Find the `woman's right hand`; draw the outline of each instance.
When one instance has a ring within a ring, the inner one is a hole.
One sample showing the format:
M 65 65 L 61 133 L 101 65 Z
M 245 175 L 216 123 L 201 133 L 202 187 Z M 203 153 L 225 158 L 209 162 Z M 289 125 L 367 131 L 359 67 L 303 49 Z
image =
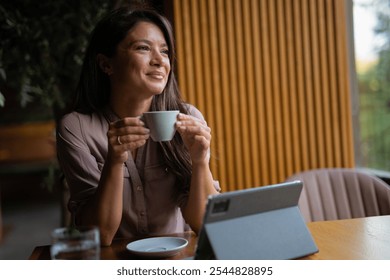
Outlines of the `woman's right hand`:
M 127 117 L 114 122 L 110 123 L 108 133 L 107 131 L 108 143 L 108 159 L 113 163 L 121 163 L 125 162 L 128 158 L 128 151 L 134 151 L 145 144 L 150 135 L 150 131 L 145 126 L 144 122 L 137 117 Z

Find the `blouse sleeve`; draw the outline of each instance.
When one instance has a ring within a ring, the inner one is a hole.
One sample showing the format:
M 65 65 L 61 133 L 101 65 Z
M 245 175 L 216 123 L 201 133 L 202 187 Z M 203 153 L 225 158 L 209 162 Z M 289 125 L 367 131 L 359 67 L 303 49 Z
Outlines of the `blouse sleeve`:
M 57 128 L 57 155 L 60 166 L 63 172 L 70 190 L 70 200 L 68 206 L 72 214 L 75 214 L 79 208 L 94 194 L 99 183 L 100 173 L 99 167 L 96 159 L 91 153 L 85 138 L 85 133 L 82 121 L 81 120 L 79 114 L 73 113 L 65 116 L 60 122 Z

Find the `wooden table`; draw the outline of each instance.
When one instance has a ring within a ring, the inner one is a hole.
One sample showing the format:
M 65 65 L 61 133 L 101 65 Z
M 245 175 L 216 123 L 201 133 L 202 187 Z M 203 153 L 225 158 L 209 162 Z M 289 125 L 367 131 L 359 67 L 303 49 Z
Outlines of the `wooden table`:
M 350 260 L 365 259 L 369 260 L 378 259 L 390 259 L 390 216 L 381 216 L 377 217 L 373 217 L 354 219 L 330 221 L 314 222 L 307 224 L 319 249 L 318 253 L 302 258 L 306 260 Z M 134 259 L 140 259 L 126 250 L 126 244 L 132 240 L 126 239 L 115 239 L 110 247 L 102 247 L 101 252 L 101 259 L 121 260 Z M 196 235 L 192 232 L 185 232 L 185 233 L 173 235 L 173 236 L 184 237 L 189 241 L 189 244 L 183 251 L 169 259 L 181 259 L 193 256 L 197 239 Z M 36 247 L 30 257 L 30 259 L 50 259 L 50 245 Z
M 390 259 L 390 216 L 377 216 L 373 217 L 319 222 L 312 222 L 307 225 L 319 249 L 318 253 L 308 256 L 303 259 L 320 260 L 367 260 Z
M 111 246 L 101 247 L 101 259 L 110 260 L 116 260 L 145 259 L 130 253 L 126 248 L 126 245 L 130 242 L 135 240 L 132 239 L 123 238 L 119 239 L 114 239 Z M 177 254 L 167 259 L 182 259 L 194 256 L 195 247 L 197 242 L 197 237 L 195 233 L 191 231 L 187 232 L 169 235 L 170 236 L 181 237 L 187 239 L 189 242 L 185 249 L 184 249 Z M 36 247 L 29 258 L 31 260 L 35 260 L 39 259 L 44 260 L 50 260 L 50 245 Z

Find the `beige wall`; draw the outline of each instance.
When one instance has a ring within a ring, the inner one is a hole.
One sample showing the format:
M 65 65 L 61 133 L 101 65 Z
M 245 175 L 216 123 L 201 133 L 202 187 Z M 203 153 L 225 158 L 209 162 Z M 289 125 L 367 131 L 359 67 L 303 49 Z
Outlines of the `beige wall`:
M 321 167 L 350 167 L 354 165 L 347 42 L 346 30 L 345 1 L 332 0 L 174 0 L 173 5 L 178 64 L 178 79 L 185 99 L 194 104 L 203 112 L 213 132 L 211 167 L 215 178 L 219 180 L 224 191 L 280 182 L 297 171 Z

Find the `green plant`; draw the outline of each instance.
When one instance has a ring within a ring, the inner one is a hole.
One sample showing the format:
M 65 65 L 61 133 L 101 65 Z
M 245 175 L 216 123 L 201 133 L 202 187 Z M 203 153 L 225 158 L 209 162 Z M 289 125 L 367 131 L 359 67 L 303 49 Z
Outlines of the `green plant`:
M 8 101 L 5 91 L 9 94 L 16 94 L 20 107 L 26 107 L 30 104 L 36 102 L 48 110 L 53 111 L 63 108 L 76 85 L 82 62 L 83 54 L 87 44 L 89 34 L 96 22 L 109 8 L 110 1 L 104 0 L 58 0 L 54 1 L 46 0 L 39 1 L 29 0 L 2 0 L 0 6 L 0 106 L 4 107 Z

